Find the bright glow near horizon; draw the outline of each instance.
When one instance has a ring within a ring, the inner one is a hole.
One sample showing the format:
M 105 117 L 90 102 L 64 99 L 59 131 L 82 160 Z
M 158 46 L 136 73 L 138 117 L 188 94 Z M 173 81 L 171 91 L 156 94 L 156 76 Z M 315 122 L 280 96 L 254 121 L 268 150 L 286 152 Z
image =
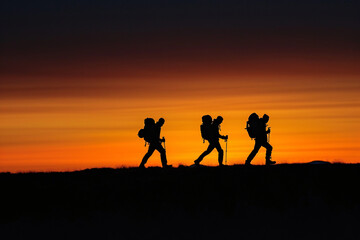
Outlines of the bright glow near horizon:
M 166 137 L 167 156 L 169 164 L 178 165 L 190 165 L 208 145 L 202 143 L 199 130 L 202 115 L 223 115 L 222 134 L 229 134 L 228 153 L 228 164 L 243 164 L 253 145 L 244 128 L 248 115 L 255 111 L 260 115 L 267 113 L 270 117 L 269 125 L 272 129 L 271 142 L 274 148 L 273 159 L 280 163 L 289 163 L 308 162 L 314 160 L 324 160 L 332 162 L 354 163 L 359 162 L 360 155 L 358 150 L 360 146 L 359 134 L 360 100 L 358 96 L 360 85 L 354 76 L 339 80 L 335 77 L 300 77 L 292 78 L 240 77 L 222 78 L 220 82 L 216 77 L 181 81 L 173 81 L 169 84 L 161 81 L 153 86 L 154 93 L 149 93 L 150 86 L 128 83 L 132 93 L 126 92 L 123 87 L 108 83 L 109 87 L 104 94 L 80 97 L 75 96 L 61 97 L 52 96 L 27 98 L 15 97 L 0 100 L 2 110 L 0 121 L 1 128 L 0 135 L 0 171 L 62 171 L 98 167 L 106 167 L 137 166 L 146 151 L 143 140 L 137 137 L 138 130 L 143 127 L 143 119 L 147 117 L 159 118 L 164 117 L 166 121 L 161 134 Z M 217 152 L 215 151 L 202 162 L 206 165 L 217 165 Z M 156 151 L 148 162 L 147 166 L 160 166 L 160 156 Z M 264 164 L 265 150 L 261 150 L 254 160 L 253 164 Z M 225 142 L 221 143 L 225 151 Z

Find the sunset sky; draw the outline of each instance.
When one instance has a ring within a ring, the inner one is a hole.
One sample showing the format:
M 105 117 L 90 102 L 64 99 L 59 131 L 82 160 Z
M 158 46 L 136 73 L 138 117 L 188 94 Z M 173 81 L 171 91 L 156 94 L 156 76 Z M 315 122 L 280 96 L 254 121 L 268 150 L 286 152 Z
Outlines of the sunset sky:
M 269 125 L 272 130 L 270 142 L 273 146 L 273 159 L 279 163 L 295 163 L 322 160 L 333 162 L 360 163 L 360 9 L 357 1 L 332 0 L 274 1 L 222 1 L 218 0 L 146 1 L 85 0 L 71 1 L 60 0 L 34 1 L 19 0 L 1 2 L 0 8 L 0 171 L 63 171 L 99 167 L 138 166 L 147 149 L 137 135 L 145 117 L 166 118 L 162 133 L 166 138 L 168 162 L 174 165 L 190 165 L 208 146 L 202 142 L 200 132 L 201 116 L 207 114 L 224 117 L 220 133 L 229 135 L 228 150 L 228 164 L 243 164 L 255 143 L 248 136 L 245 127 L 248 116 L 253 112 L 270 115 Z M 206 165 L 217 165 L 217 153 L 215 151 L 202 162 Z M 254 159 L 253 164 L 265 164 L 265 151 L 263 148 Z M 160 156 L 156 151 L 147 166 L 160 166 Z

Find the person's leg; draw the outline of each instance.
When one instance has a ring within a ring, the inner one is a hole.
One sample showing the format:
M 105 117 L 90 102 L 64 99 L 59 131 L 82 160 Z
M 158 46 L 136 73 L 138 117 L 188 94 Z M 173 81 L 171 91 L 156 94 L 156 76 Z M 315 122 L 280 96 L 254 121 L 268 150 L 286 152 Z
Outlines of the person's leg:
M 157 144 L 156 143 L 155 149 L 160 153 L 162 165 L 164 167 L 168 166 L 167 164 L 166 151 L 161 144 L 161 143 Z
M 271 161 L 271 155 L 273 147 L 267 142 L 265 142 L 261 145 L 265 148 L 266 148 L 266 164 L 273 164 L 277 163 L 275 161 Z
M 145 165 L 147 161 L 153 153 L 155 150 L 154 146 L 150 144 L 148 150 L 149 151 L 145 154 L 139 167 L 145 167 Z
M 246 165 L 249 164 L 250 164 L 250 163 L 256 155 L 261 147 L 261 145 L 256 139 L 255 142 L 254 148 L 250 154 L 249 155 L 245 163 Z
M 196 165 L 200 164 L 200 163 L 206 155 L 210 154 L 213 149 L 214 149 L 214 145 L 210 143 L 206 151 L 205 151 L 199 156 L 197 160 L 194 161 Z
M 218 152 L 218 161 L 220 166 L 223 165 L 223 154 L 224 152 L 222 148 L 221 147 L 220 143 L 218 142 L 216 142 L 215 145 L 214 145 Z

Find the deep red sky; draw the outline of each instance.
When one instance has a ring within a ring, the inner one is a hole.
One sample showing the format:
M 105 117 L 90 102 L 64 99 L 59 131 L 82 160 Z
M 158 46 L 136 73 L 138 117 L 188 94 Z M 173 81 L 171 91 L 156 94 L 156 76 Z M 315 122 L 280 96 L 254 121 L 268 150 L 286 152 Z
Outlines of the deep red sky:
M 326 5 L 319 1 L 305 1 L 291 5 L 283 1 L 188 1 L 165 3 L 161 1 L 147 2 L 80 1 L 73 3 L 62 1 L 36 1 L 32 4 L 22 1 L 17 5 L 7 2 L 2 9 L 0 72 L 0 171 L 14 171 L 69 170 L 94 167 L 136 166 L 146 150 L 135 134 L 142 126 L 144 117 L 165 117 L 166 121 L 163 131 L 167 141 L 169 163 L 189 165 L 206 147 L 200 139 L 199 127 L 202 114 L 222 115 L 224 119 L 222 132 L 230 135 L 229 150 L 229 164 L 243 163 L 253 144 L 244 129 L 247 116 L 253 112 L 268 113 L 273 131 L 271 141 L 274 146 L 274 159 L 280 162 L 305 162 L 317 159 L 346 162 L 359 162 L 359 107 L 360 43 L 358 5 L 351 1 L 329 1 Z M 262 165 L 265 153 L 261 152 L 254 162 Z M 159 158 L 155 153 L 154 159 L 149 161 L 149 165 L 160 165 Z M 217 164 L 215 154 L 208 157 L 208 165 Z

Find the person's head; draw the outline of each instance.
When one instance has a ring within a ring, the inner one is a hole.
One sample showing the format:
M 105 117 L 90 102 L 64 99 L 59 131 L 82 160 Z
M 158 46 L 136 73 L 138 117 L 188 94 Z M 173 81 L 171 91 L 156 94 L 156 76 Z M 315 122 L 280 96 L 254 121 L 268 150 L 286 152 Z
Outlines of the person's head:
M 223 117 L 221 116 L 219 116 L 213 121 L 217 123 L 217 124 L 221 124 L 223 121 Z
M 267 123 L 269 120 L 269 116 L 266 114 L 264 114 L 263 117 L 265 123 Z
M 152 118 L 146 118 L 144 121 L 145 126 L 150 126 L 155 124 L 155 120 Z
M 165 122 L 164 118 L 160 118 L 158 121 L 158 124 L 161 126 L 163 126 Z
M 211 124 L 212 121 L 212 117 L 209 115 L 204 115 L 202 118 L 203 125 L 204 124 Z

